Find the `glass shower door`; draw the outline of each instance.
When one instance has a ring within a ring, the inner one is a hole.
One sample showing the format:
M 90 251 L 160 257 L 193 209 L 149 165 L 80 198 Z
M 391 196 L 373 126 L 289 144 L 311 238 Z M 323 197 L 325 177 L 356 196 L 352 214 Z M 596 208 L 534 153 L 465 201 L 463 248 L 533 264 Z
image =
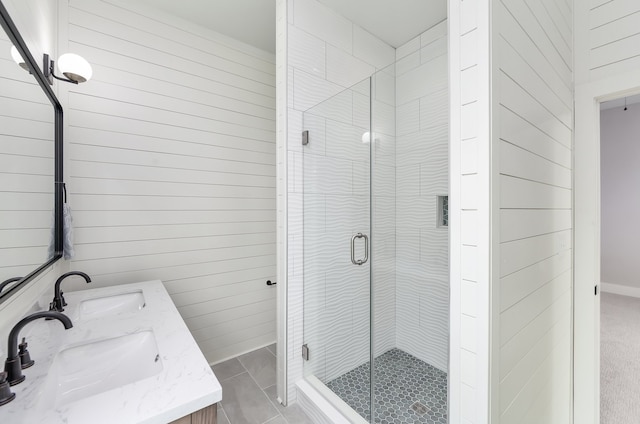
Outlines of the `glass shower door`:
M 304 333 L 304 342 L 308 351 L 308 358 L 304 363 L 304 376 L 315 376 L 367 419 L 370 415 L 371 390 L 369 364 L 371 359 L 370 320 L 371 309 L 370 258 L 370 137 L 371 129 L 370 82 L 369 78 L 307 110 L 303 116 L 303 127 L 308 133 L 308 144 L 302 146 L 300 167 L 303 198 L 303 217 Z

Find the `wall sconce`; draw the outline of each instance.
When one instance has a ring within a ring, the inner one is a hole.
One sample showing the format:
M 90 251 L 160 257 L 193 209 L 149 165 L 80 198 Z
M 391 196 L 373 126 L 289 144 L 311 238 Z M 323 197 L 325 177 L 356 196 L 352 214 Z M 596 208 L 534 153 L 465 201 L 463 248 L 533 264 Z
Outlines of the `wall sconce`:
M 16 47 L 12 45 L 11 48 L 11 56 L 14 61 L 22 68 L 27 71 L 30 71 L 28 66 L 25 60 L 24 60 L 19 52 Z
M 62 78 L 55 75 L 54 70 L 55 61 L 49 59 L 49 54 L 43 54 L 43 73 L 51 85 L 53 84 L 53 78 L 58 80 L 76 84 L 88 81 L 92 76 L 92 69 L 90 64 L 85 59 L 78 55 L 70 53 L 67 53 L 60 56 L 58 60 L 58 68 L 66 78 Z

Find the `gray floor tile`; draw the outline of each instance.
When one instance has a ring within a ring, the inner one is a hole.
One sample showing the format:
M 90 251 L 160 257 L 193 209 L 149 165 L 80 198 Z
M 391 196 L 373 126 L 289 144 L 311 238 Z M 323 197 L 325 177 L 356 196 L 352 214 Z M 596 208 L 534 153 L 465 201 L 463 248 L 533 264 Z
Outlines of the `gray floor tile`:
M 276 358 L 266 347 L 243 355 L 237 358 L 255 380 L 262 389 L 270 386 L 276 383 Z
M 299 405 L 294 403 L 294 404 L 286 407 L 281 404 L 277 401 L 277 392 L 276 385 L 273 385 L 264 390 L 264 391 L 277 409 L 287 420 L 290 424 L 314 424 L 308 416 L 307 416 Z
M 226 415 L 220 403 L 218 403 L 217 414 L 217 424 L 230 424 L 229 420 Z
M 275 355 L 277 355 L 277 344 L 275 343 L 266 347 L 272 353 Z
M 265 423 L 266 424 L 290 424 L 281 416 L 279 416 Z
M 237 358 L 234 358 L 215 365 L 211 368 L 219 381 L 222 381 L 247 371 L 238 360 Z
M 252 377 L 247 373 L 243 373 L 234 377 L 221 381 L 223 393 L 222 407 L 223 407 L 231 424 L 261 424 L 280 415 L 265 394 L 256 384 Z

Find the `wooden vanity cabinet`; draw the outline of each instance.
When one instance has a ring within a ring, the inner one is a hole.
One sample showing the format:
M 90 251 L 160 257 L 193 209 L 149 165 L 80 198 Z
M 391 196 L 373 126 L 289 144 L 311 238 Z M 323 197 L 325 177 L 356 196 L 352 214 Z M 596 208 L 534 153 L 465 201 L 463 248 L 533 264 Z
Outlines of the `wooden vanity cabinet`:
M 217 424 L 217 403 L 216 403 L 179 419 L 174 421 L 168 424 Z

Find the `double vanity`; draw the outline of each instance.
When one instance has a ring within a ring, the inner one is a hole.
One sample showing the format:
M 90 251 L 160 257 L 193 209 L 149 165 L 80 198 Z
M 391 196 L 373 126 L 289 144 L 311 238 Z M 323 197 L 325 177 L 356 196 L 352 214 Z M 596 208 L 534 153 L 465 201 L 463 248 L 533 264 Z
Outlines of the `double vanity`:
M 216 422 L 216 404 L 222 399 L 222 389 L 160 280 L 65 293 L 66 306 L 63 313 L 73 322 L 73 328 L 65 329 L 58 320 L 37 319 L 27 325 L 20 331 L 19 340 L 26 339 L 30 356 L 35 362 L 33 366 L 22 370 L 25 380 L 9 389 L 16 394 L 12 401 L 0 407 L 0 422 L 16 424 L 49 423 L 81 424 L 118 423 L 188 423 L 195 422 L 207 424 Z M 41 305 L 45 311 L 48 306 Z

